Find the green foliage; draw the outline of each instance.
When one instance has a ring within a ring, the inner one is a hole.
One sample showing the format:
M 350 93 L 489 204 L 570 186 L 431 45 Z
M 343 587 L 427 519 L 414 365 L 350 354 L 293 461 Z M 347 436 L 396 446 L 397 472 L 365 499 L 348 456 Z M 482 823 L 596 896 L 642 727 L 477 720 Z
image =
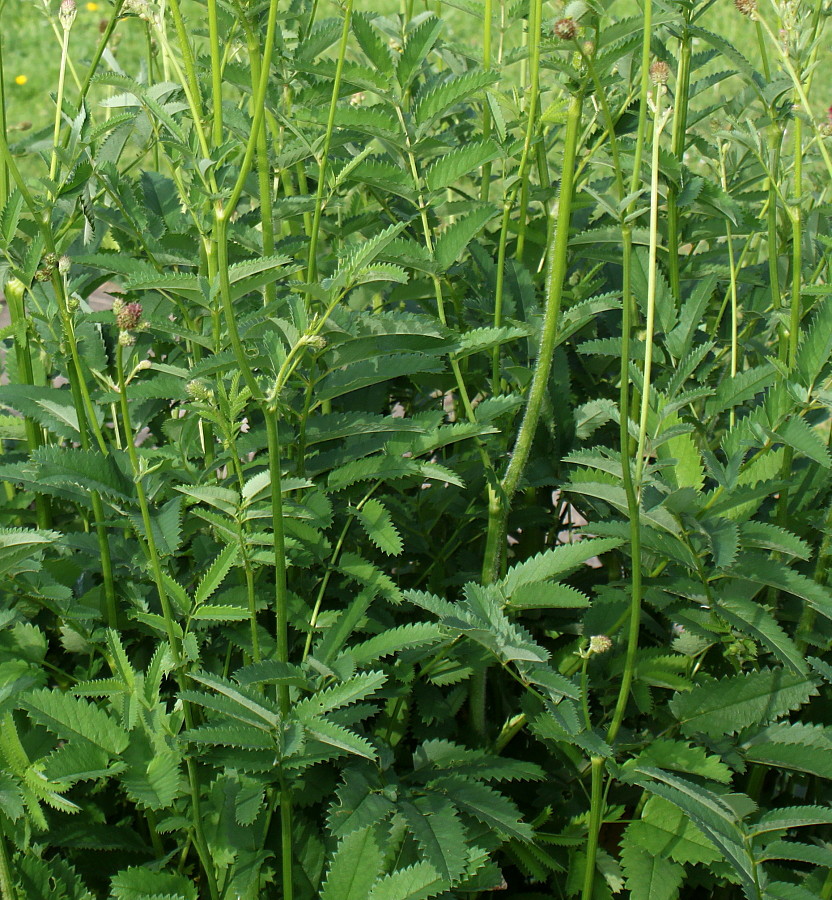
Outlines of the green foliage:
M 2 325 L 0 405 L 0 893 L 5 900 L 422 900 L 496 896 L 687 900 L 706 896 L 774 900 L 832 897 L 832 724 L 829 717 L 832 523 L 829 143 L 819 84 L 829 60 L 823 9 L 756 9 L 756 22 L 706 1 L 641 5 L 629 19 L 608 4 L 572 4 L 559 11 L 456 0 L 438 8 L 325 9 L 314 3 L 127 5 L 106 12 L 103 32 L 73 23 L 64 73 L 47 120 L 0 133 L 0 249 L 9 323 Z M 644 69 L 660 59 L 670 67 L 668 87 L 642 92 Z M 45 36 L 71 34 L 47 4 Z M 24 95 L 5 78 L 4 115 Z

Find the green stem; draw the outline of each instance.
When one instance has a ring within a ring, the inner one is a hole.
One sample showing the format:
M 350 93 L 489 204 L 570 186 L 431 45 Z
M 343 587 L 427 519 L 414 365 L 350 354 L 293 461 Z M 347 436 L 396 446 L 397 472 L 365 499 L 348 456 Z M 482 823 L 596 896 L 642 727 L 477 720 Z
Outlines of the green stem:
M 51 276 L 64 336 L 70 348 L 71 364 L 69 375 L 70 388 L 78 421 L 82 449 L 89 449 L 89 429 L 93 432 L 102 453 L 108 452 L 85 381 L 71 317 L 68 310 L 64 280 L 56 268 Z M 6 134 L 3 130 L 0 134 L 0 154 L 40 231 L 47 251 L 57 256 L 49 211 L 39 210 L 15 162 L 8 145 Z M 110 550 L 104 520 L 103 506 L 98 491 L 91 491 L 91 500 L 95 517 L 97 537 L 102 564 L 102 570 L 108 614 L 108 624 L 115 627 L 115 592 L 112 574 Z
M 496 267 L 495 300 L 493 319 L 493 324 L 496 329 L 502 325 L 503 313 L 504 289 L 506 255 L 508 230 L 514 195 L 514 192 L 504 200 L 498 248 Z M 492 351 L 492 393 L 495 397 L 501 393 L 501 357 L 500 346 L 495 346 Z
M 353 0 L 346 0 L 343 17 L 343 25 L 337 53 L 336 68 L 333 83 L 326 129 L 320 155 L 318 170 L 316 196 L 308 254 L 307 271 L 307 282 L 313 284 L 317 279 L 317 254 L 327 172 L 328 168 L 328 159 L 338 102 L 351 22 Z
M 0 130 L 4 136 L 7 132 L 7 125 L 6 104 L 2 36 L 0 36 Z M 10 189 L 8 168 L 5 159 L 0 160 L 0 209 L 4 208 L 8 199 Z
M 49 173 L 50 181 L 54 183 L 58 173 L 58 150 L 62 120 L 63 104 L 70 32 L 70 28 L 64 25 L 61 44 L 61 56 L 59 70 L 55 117 L 53 131 L 53 140 Z M 49 189 L 54 199 L 56 194 L 54 185 Z
M 504 559 L 509 507 L 520 482 L 528 460 L 541 412 L 555 350 L 567 264 L 568 247 L 574 185 L 574 174 L 583 98 L 583 88 L 570 99 L 565 128 L 561 186 L 557 223 L 547 255 L 549 262 L 540 348 L 534 370 L 528 398 L 510 461 L 500 483 L 501 491 L 493 493 L 489 507 L 489 518 L 483 572 L 491 581 L 499 578 Z
M 687 25 L 689 12 L 684 12 L 685 18 L 681 39 L 679 66 L 676 81 L 671 146 L 672 152 L 678 162 L 682 163 L 685 150 L 690 84 L 691 41 Z M 679 214 L 677 202 L 677 189 L 675 184 L 669 183 L 667 190 L 668 255 L 668 273 L 672 295 L 678 305 L 681 298 L 679 255 Z
M 34 373 L 29 342 L 30 327 L 25 308 L 25 287 L 17 278 L 8 280 L 5 286 L 5 295 L 11 323 L 14 330 L 14 344 L 18 370 L 18 381 L 23 384 L 35 385 Z M 48 529 L 51 525 L 51 512 L 48 498 L 40 494 L 35 494 L 36 519 L 39 528 Z M 24 417 L 24 427 L 30 455 L 43 443 L 41 429 L 33 419 Z
M 143 483 L 143 472 L 135 445 L 135 437 L 131 422 L 124 371 L 122 346 L 120 341 L 117 346 L 116 359 L 117 376 L 122 427 L 137 493 L 152 572 L 159 596 L 169 643 L 173 656 L 178 664 L 182 658 L 181 649 L 176 634 L 176 627 L 172 609 L 165 585 L 161 564 L 157 549 L 147 497 Z
M 738 340 L 738 317 L 739 319 L 737 276 L 738 269 L 735 257 L 733 242 L 733 232 L 730 221 L 726 217 L 726 238 L 729 266 L 731 315 L 731 336 L 730 369 L 732 379 L 736 377 L 738 370 L 739 345 Z M 719 149 L 720 174 L 723 190 L 728 191 L 728 183 L 725 156 L 726 158 L 727 147 L 723 142 Z M 732 408 L 730 415 L 729 424 L 732 429 L 735 423 L 735 412 Z
M 149 505 L 143 482 L 143 469 L 135 447 L 135 435 L 131 423 L 124 370 L 123 347 L 119 341 L 116 353 L 116 367 L 122 425 L 145 533 L 145 541 L 154 581 L 158 593 L 167 635 L 173 657 L 178 669 L 183 662 L 182 649 L 177 638 L 173 612 L 164 582 L 164 577 L 153 530 Z M 213 864 L 203 832 L 198 774 L 194 760 L 188 757 L 187 762 L 193 814 L 194 843 L 208 884 L 211 900 L 218 900 L 220 896 Z M 184 703 L 183 708 L 187 729 L 193 728 L 194 723 L 190 703 Z M 185 677 L 183 673 L 180 677 L 180 687 L 184 687 Z
M 801 207 L 803 188 L 802 169 L 803 171 L 802 120 L 796 116 L 794 120 L 794 189 L 793 193 L 794 203 L 790 210 L 792 222 L 792 286 L 790 302 L 790 313 L 787 364 L 790 369 L 795 364 L 800 334 L 802 270 L 802 216 Z
M 827 509 L 822 531 L 823 538 L 818 553 L 813 579 L 818 584 L 825 587 L 832 557 L 832 501 Z M 805 652 L 816 618 L 816 610 L 807 603 L 803 608 L 795 634 L 795 642 L 801 655 Z
M 0 900 L 17 900 L 17 894 L 11 872 L 10 862 L 4 830 L 5 821 L 0 821 Z
M 183 86 L 189 106 L 201 153 L 205 159 L 210 159 L 211 155 L 209 146 L 202 121 L 204 113 L 202 98 L 193 52 L 190 43 L 178 0 L 169 0 L 171 13 L 173 17 L 175 29 L 185 71 Z M 215 192 L 217 188 L 213 173 L 210 169 L 209 176 L 211 186 Z M 158 33 L 164 44 L 168 42 L 163 28 Z
M 529 186 L 528 181 L 528 162 L 531 145 L 537 122 L 537 108 L 539 97 L 540 45 L 542 14 L 542 0 L 530 0 L 529 13 L 529 70 L 530 82 L 528 86 L 528 106 L 526 110 L 526 129 L 519 173 L 520 194 L 518 235 L 515 256 L 518 261 L 522 259 L 525 242 Z
M 591 760 L 591 802 L 584 879 L 581 900 L 592 900 L 594 888 L 596 861 L 600 829 L 602 822 L 604 804 L 603 800 L 604 758 L 593 756 Z
M 256 148 L 256 162 L 258 177 L 258 186 L 263 248 L 264 257 L 273 256 L 275 249 L 275 237 L 273 217 L 271 172 L 265 122 L 258 130 Z M 259 47 L 254 31 L 244 23 L 249 50 L 252 90 L 253 96 L 256 92 L 260 80 L 261 66 L 259 56 Z M 264 305 L 268 306 L 274 301 L 276 294 L 276 287 L 274 283 L 268 283 L 264 291 Z
M 639 110 L 636 142 L 630 186 L 630 193 L 635 194 L 641 183 L 641 165 L 646 137 L 648 105 L 647 101 L 650 81 L 650 47 L 652 35 L 652 0 L 645 0 L 643 16 L 643 34 L 641 56 L 641 73 L 639 91 Z
M 207 0 L 208 25 L 211 63 L 212 111 L 212 141 L 215 149 L 221 146 L 223 138 L 223 116 L 222 101 L 223 69 L 217 11 L 217 0 Z
M 104 31 L 102 34 L 91 60 L 85 77 L 80 87 L 79 104 L 86 98 L 93 78 L 98 68 L 98 66 L 117 23 L 123 6 L 126 0 L 115 0 L 113 9 Z
M 493 0 L 485 0 L 483 11 L 483 70 L 491 70 L 492 52 Z M 481 175 L 480 197 L 484 202 L 488 202 L 489 197 L 492 166 L 491 161 L 483 165 Z M 487 139 L 491 136 L 492 125 L 490 108 L 487 99 L 483 102 L 482 119 L 482 139 Z
M 660 138 L 666 119 L 662 112 L 663 85 L 657 85 L 655 102 L 651 168 L 650 223 L 646 326 L 645 357 L 638 440 L 635 467 L 635 482 L 640 492 L 645 456 L 654 342 L 656 302 L 656 292 L 658 268 L 657 264 L 660 166 L 659 162 Z

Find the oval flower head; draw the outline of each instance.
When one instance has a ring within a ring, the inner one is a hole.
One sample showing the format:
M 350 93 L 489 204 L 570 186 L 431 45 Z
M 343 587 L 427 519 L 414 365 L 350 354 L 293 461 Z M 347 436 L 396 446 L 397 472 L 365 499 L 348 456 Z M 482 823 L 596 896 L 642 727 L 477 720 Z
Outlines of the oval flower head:
M 15 77 L 14 81 L 16 85 L 21 86 L 25 85 L 28 81 L 28 77 L 24 74 L 20 74 Z

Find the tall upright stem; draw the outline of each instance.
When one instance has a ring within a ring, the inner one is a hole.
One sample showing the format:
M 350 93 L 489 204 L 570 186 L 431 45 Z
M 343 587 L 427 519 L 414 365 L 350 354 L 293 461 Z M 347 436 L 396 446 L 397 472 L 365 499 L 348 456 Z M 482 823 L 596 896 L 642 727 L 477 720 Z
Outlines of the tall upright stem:
M 155 585 L 158 593 L 167 635 L 173 658 L 179 668 L 183 660 L 181 644 L 177 637 L 172 607 L 168 596 L 153 529 L 149 503 L 143 482 L 143 469 L 135 447 L 135 439 L 130 416 L 124 367 L 123 349 L 120 341 L 117 346 L 116 357 L 117 381 L 122 425 L 137 494 L 145 536 L 145 542 Z M 220 895 L 213 863 L 204 835 L 202 822 L 199 780 L 195 762 L 189 756 L 187 760 L 193 817 L 194 842 L 208 884 L 211 900 L 219 900 Z M 190 729 L 194 724 L 190 703 L 184 701 L 183 705 L 186 727 Z M 185 686 L 185 675 L 179 673 L 180 688 Z
M 53 142 L 49 174 L 50 181 L 54 182 L 56 178 L 58 169 L 58 150 L 63 110 L 63 103 L 70 31 L 70 26 L 64 25 L 62 34 L 61 53 L 56 100 L 56 107 L 53 131 Z
M 223 135 L 223 120 L 222 97 L 223 69 L 217 11 L 217 0 L 207 0 L 208 23 L 211 65 L 212 105 L 212 142 L 215 149 L 222 145 Z
M 484 18 L 483 23 L 483 67 L 486 71 L 491 68 L 492 56 L 493 1 L 494 0 L 485 0 L 483 11 Z M 492 165 L 490 161 L 482 165 L 480 195 L 482 200 L 487 202 L 489 198 Z M 490 137 L 492 128 L 491 113 L 487 100 L 483 103 L 482 118 L 482 136 L 485 140 Z
M 525 469 L 540 416 L 554 354 L 567 266 L 568 245 L 574 187 L 575 164 L 583 101 L 583 87 L 570 98 L 565 127 L 561 187 L 557 223 L 547 255 L 549 261 L 540 347 L 523 416 L 509 464 L 501 480 L 499 492 L 494 492 L 489 505 L 489 518 L 483 569 L 485 581 L 499 579 L 504 562 L 509 508 Z
M 650 222 L 646 325 L 645 357 L 635 474 L 635 482 L 640 492 L 645 455 L 653 355 L 656 302 L 658 232 L 659 196 L 659 178 L 660 172 L 659 157 L 661 132 L 667 120 L 662 111 L 663 85 L 656 85 L 651 165 Z
M 315 205 L 309 246 L 307 268 L 307 281 L 311 284 L 317 280 L 317 252 L 326 180 L 328 168 L 328 158 L 334 126 L 351 21 L 353 0 L 346 0 L 343 16 L 343 25 L 338 50 L 336 65 L 326 129 L 320 155 Z
M 520 193 L 518 235 L 515 255 L 518 260 L 522 259 L 525 244 L 526 222 L 528 203 L 528 162 L 530 149 L 536 127 L 537 111 L 539 96 L 540 44 L 542 13 L 542 0 L 530 0 L 529 11 L 529 68 L 528 105 L 526 111 L 526 128 L 523 151 L 519 173 L 519 185 Z
M 677 161 L 681 164 L 683 160 L 686 141 L 688 106 L 690 85 L 691 45 L 690 35 L 687 27 L 689 12 L 685 10 L 683 29 L 680 41 L 680 55 L 676 81 L 671 146 L 672 152 Z M 678 304 L 681 299 L 679 247 L 680 240 L 679 227 L 679 216 L 676 184 L 670 183 L 667 189 L 668 255 L 668 271 L 670 287 L 674 300 Z

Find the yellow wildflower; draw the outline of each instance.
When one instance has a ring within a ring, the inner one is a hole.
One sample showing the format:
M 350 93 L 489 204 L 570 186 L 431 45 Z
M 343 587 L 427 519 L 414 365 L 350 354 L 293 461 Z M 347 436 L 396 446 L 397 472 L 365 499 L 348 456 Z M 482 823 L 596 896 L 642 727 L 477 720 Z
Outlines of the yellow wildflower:
M 21 86 L 25 85 L 28 81 L 28 76 L 21 74 L 15 77 L 14 81 L 16 85 Z
M 86 10 L 92 12 L 98 11 L 100 7 L 98 3 L 94 2 L 87 2 L 85 5 Z

